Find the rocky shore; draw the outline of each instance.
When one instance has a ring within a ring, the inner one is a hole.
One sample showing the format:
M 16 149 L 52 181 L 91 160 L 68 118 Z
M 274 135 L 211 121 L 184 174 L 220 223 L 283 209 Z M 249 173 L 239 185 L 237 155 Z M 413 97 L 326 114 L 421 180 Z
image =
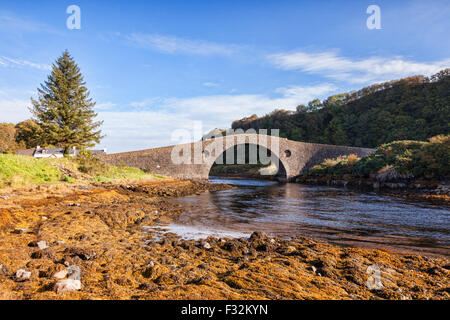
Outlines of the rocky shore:
M 386 249 L 373 250 L 357 248 L 344 248 L 307 238 L 286 240 L 273 238 L 256 231 L 249 239 L 225 239 L 183 240 L 174 234 L 157 234 L 147 227 L 166 225 L 184 209 L 166 198 L 230 188 L 225 185 L 213 185 L 205 182 L 163 180 L 130 185 L 47 186 L 37 189 L 0 191 L 0 299 L 450 299 L 450 264 L 447 258 L 395 254 Z

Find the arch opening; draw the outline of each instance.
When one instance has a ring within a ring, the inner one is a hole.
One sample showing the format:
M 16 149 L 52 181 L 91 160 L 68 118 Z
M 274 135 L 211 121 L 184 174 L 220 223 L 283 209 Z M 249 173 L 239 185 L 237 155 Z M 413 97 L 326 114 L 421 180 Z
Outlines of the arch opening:
M 270 180 L 287 181 L 287 172 L 285 166 L 280 158 L 268 148 L 256 144 L 248 143 L 243 143 L 234 145 L 226 150 L 216 158 L 209 169 L 209 178 L 214 177 L 246 178 Z M 245 156 L 242 156 L 242 150 L 245 150 Z M 250 153 L 255 152 L 256 149 L 256 157 Z M 261 160 L 260 156 L 261 154 L 265 155 Z M 239 151 L 241 152 L 240 157 L 239 156 Z M 266 162 L 269 158 L 269 163 Z

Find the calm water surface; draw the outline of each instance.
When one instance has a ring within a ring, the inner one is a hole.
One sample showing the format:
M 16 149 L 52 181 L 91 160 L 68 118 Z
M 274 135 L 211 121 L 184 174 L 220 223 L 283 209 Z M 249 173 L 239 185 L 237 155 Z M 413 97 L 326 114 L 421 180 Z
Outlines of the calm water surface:
M 256 230 L 263 231 L 274 236 L 289 238 L 300 236 L 310 236 L 341 245 L 387 248 L 397 251 L 450 255 L 450 207 L 415 201 L 411 201 L 370 192 L 364 193 L 348 189 L 318 186 L 308 186 L 296 184 L 280 184 L 276 182 L 253 180 L 232 180 L 212 178 L 210 182 L 233 184 L 237 189 L 205 193 L 172 200 L 182 205 L 185 210 L 174 223 L 168 226 L 168 230 L 188 239 L 206 238 L 211 235 L 219 237 L 246 237 Z

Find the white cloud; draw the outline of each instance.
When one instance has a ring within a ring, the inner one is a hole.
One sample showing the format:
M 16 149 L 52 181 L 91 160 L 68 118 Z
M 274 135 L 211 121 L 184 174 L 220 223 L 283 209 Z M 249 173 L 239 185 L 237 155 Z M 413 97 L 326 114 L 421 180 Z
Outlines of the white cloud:
M 226 45 L 200 40 L 193 40 L 170 36 L 166 36 L 157 34 L 153 34 L 133 33 L 123 37 L 131 44 L 142 48 L 149 49 L 171 54 L 182 53 L 182 54 L 201 55 L 232 55 L 239 47 L 235 45 Z
M 107 136 L 101 144 L 111 152 L 130 151 L 174 144 L 171 140 L 171 135 L 174 130 L 183 129 L 192 131 L 194 122 L 201 121 L 204 134 L 214 128 L 229 128 L 234 120 L 254 114 L 263 115 L 272 111 L 276 108 L 282 108 L 293 111 L 298 104 L 305 103 L 315 98 L 323 98 L 338 89 L 334 86 L 329 84 L 321 84 L 321 85 L 304 87 L 296 86 L 275 89 L 278 97 L 271 97 L 259 94 L 225 95 L 202 96 L 190 98 L 175 98 L 160 100 L 155 104 L 159 107 L 153 111 L 155 105 L 146 104 L 144 100 L 139 106 L 144 108 L 139 110 L 106 112 L 99 111 L 99 119 L 104 120 L 103 131 Z M 157 99 L 148 99 L 153 102 Z
M 162 99 L 157 97 L 156 98 L 152 98 L 146 99 L 139 101 L 132 102 L 131 101 L 130 106 L 136 108 L 140 108 L 140 109 L 156 105 L 157 103 L 162 101 Z
M 386 81 L 414 75 L 430 75 L 450 66 L 450 59 L 427 63 L 407 60 L 402 57 L 387 58 L 379 57 L 373 57 L 357 60 L 340 56 L 335 52 L 308 53 L 300 51 L 297 52 L 281 53 L 269 55 L 268 58 L 276 67 L 286 70 L 298 70 L 309 73 L 322 75 L 329 78 L 354 83 L 364 83 L 378 81 Z
M 101 110 L 105 110 L 114 108 L 117 105 L 111 102 L 106 102 L 104 103 L 97 103 L 95 107 L 95 109 Z
M 0 66 L 3 67 L 11 68 L 22 67 L 28 67 L 37 69 L 42 70 L 51 70 L 51 66 L 50 65 L 31 62 L 26 60 L 19 59 L 15 59 L 3 56 L 0 56 Z
M 98 114 L 98 120 L 104 120 L 102 128 L 103 133 L 107 135 L 99 147 L 107 147 L 109 152 L 117 152 L 143 149 L 174 144 L 171 138 L 172 132 L 180 128 L 192 131 L 195 121 L 201 121 L 204 134 L 214 128 L 229 128 L 232 122 L 237 119 L 254 114 L 263 115 L 272 111 L 277 107 L 293 111 L 298 104 L 305 103 L 315 98 L 323 98 L 337 90 L 335 86 L 328 84 L 322 84 L 315 86 L 294 86 L 279 88 L 274 91 L 277 96 L 273 97 L 261 94 L 250 94 L 201 96 L 189 98 L 173 98 L 167 99 L 153 98 L 131 103 L 131 109 L 124 111 L 117 111 L 115 103 L 111 102 L 100 103 L 95 107 Z M 25 98 L 34 94 L 30 91 L 21 91 L 14 89 L 0 89 L 0 122 L 8 122 L 17 123 L 32 117 L 27 107 L 31 106 L 30 100 Z
M 18 99 L 4 99 L 0 97 L 0 122 L 9 122 L 15 124 L 24 120 L 31 118 L 31 114 L 28 109 L 30 105 L 30 100 Z

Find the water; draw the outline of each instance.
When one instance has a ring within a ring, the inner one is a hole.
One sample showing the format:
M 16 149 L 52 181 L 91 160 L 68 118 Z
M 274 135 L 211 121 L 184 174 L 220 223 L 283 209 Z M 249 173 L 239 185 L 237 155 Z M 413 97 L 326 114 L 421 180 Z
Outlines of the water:
M 185 212 L 180 215 L 175 222 L 167 227 L 169 231 L 179 234 L 182 238 L 194 239 L 205 238 L 211 235 L 218 237 L 245 237 L 257 230 L 279 237 L 288 238 L 299 236 L 308 236 L 326 240 L 341 245 L 357 246 L 377 248 L 387 248 L 396 251 L 450 255 L 450 211 L 448 206 L 439 206 L 428 203 L 401 199 L 371 192 L 364 193 L 341 188 L 292 184 L 280 184 L 270 181 L 248 180 L 235 180 L 212 178 L 211 183 L 225 183 L 235 185 L 237 189 L 205 193 L 197 195 L 174 199 L 184 207 Z

